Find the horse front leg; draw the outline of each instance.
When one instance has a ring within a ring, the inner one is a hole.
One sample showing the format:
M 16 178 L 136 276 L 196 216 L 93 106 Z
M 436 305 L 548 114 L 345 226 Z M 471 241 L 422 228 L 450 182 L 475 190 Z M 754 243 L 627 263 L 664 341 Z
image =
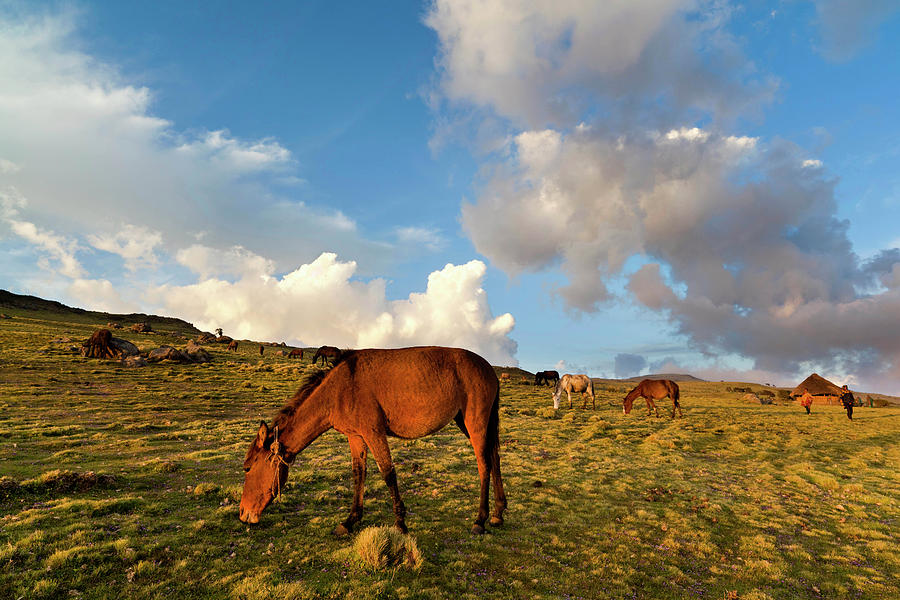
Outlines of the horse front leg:
M 334 529 L 333 533 L 337 536 L 347 535 L 353 530 L 353 526 L 362 519 L 366 473 L 367 469 L 367 448 L 362 436 L 352 435 L 348 438 L 351 453 L 352 473 L 354 484 L 354 497 L 350 513 L 346 519 Z
M 571 390 L 567 390 L 567 395 L 569 403 L 569 408 L 572 409 L 572 407 Z
M 400 497 L 396 473 L 385 434 L 381 432 L 375 433 L 365 439 L 367 445 L 372 452 L 391 495 L 395 517 L 395 527 L 403 533 L 409 532 L 405 523 L 406 509 Z

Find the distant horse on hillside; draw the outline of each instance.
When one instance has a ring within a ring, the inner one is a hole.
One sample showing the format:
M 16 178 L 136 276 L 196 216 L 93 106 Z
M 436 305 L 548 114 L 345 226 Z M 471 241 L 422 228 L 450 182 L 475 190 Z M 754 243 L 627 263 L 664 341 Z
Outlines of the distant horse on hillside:
M 233 340 L 228 344 L 227 349 L 228 351 L 232 351 L 237 352 L 238 350 L 238 342 L 235 340 Z
M 330 361 L 334 365 L 341 355 L 341 350 L 335 347 L 329 346 L 321 346 L 316 352 L 311 362 L 315 365 L 321 356 L 323 366 Z
M 452 419 L 468 438 L 475 452 L 480 482 L 480 506 L 471 532 L 481 534 L 489 514 L 489 491 L 493 482 L 494 510 L 490 517 L 490 525 L 501 526 L 507 503 L 500 472 L 499 437 L 499 381 L 493 369 L 485 359 L 467 350 L 437 347 L 420 347 L 391 350 L 377 349 L 349 351 L 337 358 L 334 368 L 313 374 L 274 419 L 272 428 L 262 421 L 248 450 L 244 463 L 245 480 L 239 507 L 239 519 L 246 523 L 258 523 L 262 512 L 280 492 L 287 478 L 288 468 L 302 450 L 332 427 L 347 436 L 351 452 L 354 493 L 350 515 L 333 530 L 336 535 L 347 535 L 362 517 L 367 454 L 370 449 L 392 497 L 396 528 L 406 533 L 406 508 L 401 499 L 387 438 L 415 439 L 438 432 Z
M 288 355 L 288 358 L 298 358 L 302 360 L 303 356 L 303 350 L 300 348 L 294 348 L 296 349 L 292 349 Z
M 592 401 L 592 408 L 596 410 L 593 382 L 587 375 L 581 374 L 565 374 L 558 381 L 553 395 L 554 409 L 558 409 L 561 395 L 564 390 L 567 394 L 570 410 L 572 406 L 571 392 L 581 393 L 583 400 L 582 410 L 586 408 L 586 402 L 589 395 Z
M 558 372 L 554 370 L 545 371 L 537 372 L 535 375 L 534 386 L 541 385 L 545 383 L 548 385 L 554 385 L 559 382 L 560 376 Z
M 626 415 L 630 413 L 634 400 L 641 396 L 646 399 L 649 417 L 651 410 L 655 411 L 656 417 L 660 416 L 654 400 L 661 400 L 667 396 L 671 398 L 673 403 L 672 416 L 674 420 L 677 409 L 680 418 L 684 416 L 679 402 L 680 396 L 679 386 L 674 381 L 668 380 L 655 380 L 645 379 L 626 395 L 623 402 L 623 411 Z
M 265 351 L 264 345 L 260 344 L 259 349 L 259 355 L 262 356 L 264 355 L 264 351 Z

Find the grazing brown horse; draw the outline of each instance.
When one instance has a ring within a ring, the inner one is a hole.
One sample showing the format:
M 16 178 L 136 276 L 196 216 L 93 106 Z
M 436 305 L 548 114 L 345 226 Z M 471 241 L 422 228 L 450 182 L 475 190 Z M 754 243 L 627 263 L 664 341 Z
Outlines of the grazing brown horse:
M 349 351 L 338 359 L 333 369 L 315 373 L 275 417 L 272 428 L 262 422 L 244 460 L 245 479 L 239 510 L 240 521 L 257 524 L 262 511 L 278 494 L 288 475 L 288 468 L 300 452 L 332 427 L 348 437 L 355 490 L 350 515 L 333 531 L 337 535 L 346 535 L 362 517 L 367 451 L 371 450 L 392 497 L 396 528 L 406 533 L 405 507 L 400 497 L 396 474 L 386 436 L 414 439 L 435 433 L 453 419 L 469 440 L 475 452 L 480 480 L 480 506 L 472 529 L 473 533 L 483 533 L 489 509 L 489 486 L 493 478 L 494 510 L 489 523 L 501 526 L 507 504 L 500 471 L 499 444 L 499 382 L 494 370 L 483 358 L 467 350 L 437 347 L 417 347 L 391 350 L 376 349 Z
M 634 400 L 641 396 L 646 399 L 649 417 L 651 410 L 655 411 L 656 417 L 660 416 L 654 400 L 660 400 L 668 396 L 673 400 L 672 418 L 674 419 L 677 410 L 680 418 L 684 416 L 679 402 L 680 394 L 679 387 L 674 381 L 668 380 L 655 380 L 645 379 L 626 395 L 623 402 L 623 411 L 626 415 L 630 413 Z
M 341 355 L 341 350 L 335 347 L 329 346 L 321 346 L 316 352 L 312 360 L 312 364 L 316 364 L 319 358 L 321 357 L 323 366 L 329 361 L 334 365 Z
M 233 351 L 237 352 L 238 348 L 238 342 L 235 340 L 233 340 L 228 344 L 227 349 L 229 351 Z
M 264 349 L 265 351 L 264 345 L 260 344 L 259 349 L 259 355 L 262 356 L 264 355 Z
M 300 348 L 294 348 L 296 349 L 292 349 L 288 355 L 288 358 L 298 358 L 302 360 L 303 356 L 303 350 Z
M 569 402 L 569 408 L 572 408 L 571 392 L 580 392 L 583 398 L 582 410 L 586 408 L 586 401 L 589 396 L 592 401 L 592 408 L 596 410 L 593 382 L 587 375 L 581 374 L 574 375 L 570 374 L 565 374 L 558 381 L 553 395 L 554 405 L 554 409 L 558 409 L 562 392 L 566 391 Z
M 560 376 L 558 372 L 554 370 L 547 371 L 537 372 L 535 375 L 534 386 L 546 384 L 549 385 L 555 385 L 559 382 Z

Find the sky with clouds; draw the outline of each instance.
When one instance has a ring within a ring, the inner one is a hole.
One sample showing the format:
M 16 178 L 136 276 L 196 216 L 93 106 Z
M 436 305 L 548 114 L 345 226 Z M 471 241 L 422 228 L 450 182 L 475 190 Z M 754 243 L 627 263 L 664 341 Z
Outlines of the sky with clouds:
M 792 384 L 812 370 L 860 389 L 900 394 L 900 59 L 900 5 L 891 0 L 790 0 L 750 3 L 721 0 L 636 0 L 620 3 L 520 0 L 367 3 L 196 3 L 0 2 L 0 287 L 102 311 L 166 313 L 238 337 L 316 346 L 385 347 L 432 344 L 469 347 L 496 364 L 624 377 L 651 372 L 688 372 L 701 377 Z

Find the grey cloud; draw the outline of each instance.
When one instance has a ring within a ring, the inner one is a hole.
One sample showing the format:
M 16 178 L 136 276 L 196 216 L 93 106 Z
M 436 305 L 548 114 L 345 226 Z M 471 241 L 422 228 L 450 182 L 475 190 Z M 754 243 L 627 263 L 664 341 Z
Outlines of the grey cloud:
M 699 111 L 717 118 L 730 118 L 770 101 L 778 83 L 772 78 L 762 78 L 726 29 L 730 10 L 726 4 L 712 0 L 634 0 L 626 3 L 592 2 L 581 3 L 527 2 L 495 3 L 489 10 L 481 3 L 468 0 L 436 0 L 424 20 L 436 33 L 440 41 L 439 69 L 441 97 L 454 109 L 471 105 L 483 108 L 524 127 L 571 126 L 583 119 L 586 112 L 606 115 L 611 121 L 665 128 L 682 121 L 685 115 Z
M 614 359 L 614 372 L 616 378 L 627 378 L 638 374 L 647 366 L 647 362 L 646 358 L 640 355 L 624 353 L 618 353 Z
M 531 132 L 518 136 L 511 161 L 496 170 L 484 187 L 486 200 L 463 206 L 462 223 L 478 250 L 511 272 L 559 267 L 570 282 L 555 292 L 574 310 L 592 311 L 613 299 L 607 287 L 612 278 L 627 275 L 627 291 L 646 308 L 663 313 L 693 347 L 712 358 L 724 352 L 754 359 L 756 370 L 780 373 L 796 372 L 811 363 L 867 374 L 870 380 L 889 380 L 900 364 L 900 315 L 897 311 L 898 250 L 885 251 L 865 264 L 858 259 L 847 237 L 848 222 L 836 219 L 835 183 L 819 169 L 803 168 L 803 152 L 789 143 L 777 141 L 770 144 L 693 129 L 615 138 L 587 128 L 566 135 Z M 632 274 L 624 274 L 626 261 L 636 255 L 650 261 Z M 881 291 L 864 292 L 878 281 Z

